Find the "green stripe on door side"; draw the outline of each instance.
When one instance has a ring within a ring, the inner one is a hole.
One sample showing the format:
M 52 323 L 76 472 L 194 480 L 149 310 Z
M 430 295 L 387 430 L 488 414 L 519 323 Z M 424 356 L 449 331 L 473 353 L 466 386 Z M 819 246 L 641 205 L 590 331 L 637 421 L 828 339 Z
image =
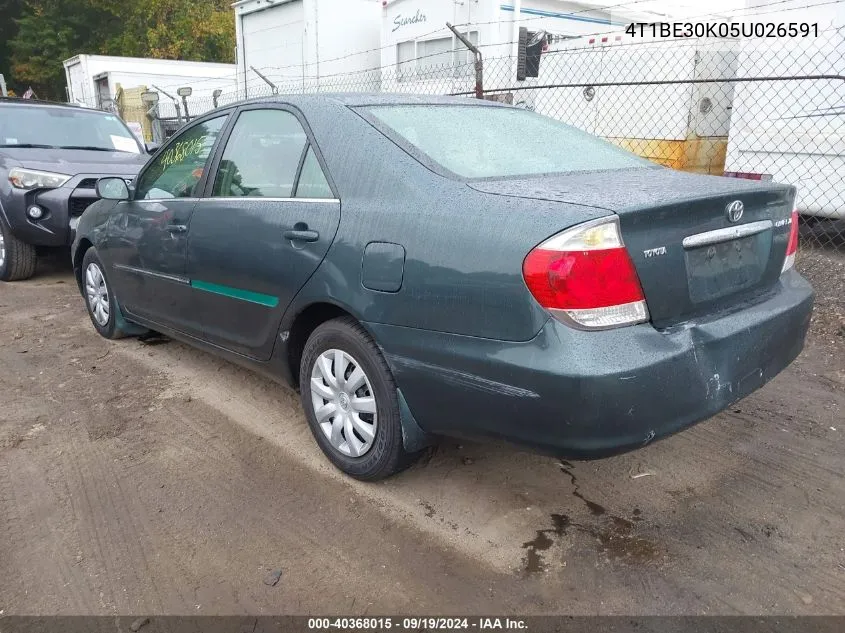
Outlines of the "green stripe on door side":
M 196 289 L 253 303 L 273 308 L 277 307 L 279 300 L 277 297 L 240 289 L 197 280 L 191 280 L 190 285 Z

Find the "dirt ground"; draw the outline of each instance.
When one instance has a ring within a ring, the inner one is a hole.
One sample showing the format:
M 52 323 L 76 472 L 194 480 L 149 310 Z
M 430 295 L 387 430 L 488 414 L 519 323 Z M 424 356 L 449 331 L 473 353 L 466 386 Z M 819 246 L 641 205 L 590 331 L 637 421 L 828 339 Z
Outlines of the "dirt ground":
M 370 485 L 347 479 L 331 468 L 310 437 L 296 394 L 226 362 L 174 342 L 150 346 L 133 339 L 109 342 L 95 334 L 64 259 L 48 263 L 31 282 L 0 285 L 0 613 L 11 614 L 473 614 L 845 614 L 845 338 L 827 321 L 813 333 L 801 358 L 770 384 L 717 417 L 638 452 L 603 461 L 563 463 L 507 447 L 445 441 L 426 461 L 390 481 Z M 275 587 L 263 582 L 276 569 L 283 573 Z

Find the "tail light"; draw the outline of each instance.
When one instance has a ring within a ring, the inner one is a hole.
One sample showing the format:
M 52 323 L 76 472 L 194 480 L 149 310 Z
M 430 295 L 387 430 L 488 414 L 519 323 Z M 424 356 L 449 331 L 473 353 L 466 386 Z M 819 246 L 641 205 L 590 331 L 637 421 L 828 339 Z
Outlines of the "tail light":
M 634 265 L 622 241 L 617 217 L 591 221 L 559 233 L 535 247 L 526 257 L 523 263 L 523 274 L 527 287 L 536 300 L 555 317 L 569 325 L 583 329 L 604 329 L 644 322 L 649 319 L 648 309 Z
M 794 266 L 798 245 L 799 219 L 798 212 L 794 210 L 791 217 L 791 225 L 788 243 L 786 251 L 786 255 L 781 272 L 785 272 Z

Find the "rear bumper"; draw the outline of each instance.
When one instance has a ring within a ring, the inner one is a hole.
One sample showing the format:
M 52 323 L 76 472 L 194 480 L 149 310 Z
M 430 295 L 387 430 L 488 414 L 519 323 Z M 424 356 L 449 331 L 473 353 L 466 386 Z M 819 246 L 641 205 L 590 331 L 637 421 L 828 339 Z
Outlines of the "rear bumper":
M 396 379 L 418 424 L 427 432 L 446 435 L 498 437 L 563 457 L 594 458 L 631 450 L 678 431 L 715 414 L 762 386 L 795 359 L 802 349 L 812 310 L 813 294 L 810 285 L 794 271 L 787 272 L 769 293 L 716 318 L 692 322 L 661 332 L 648 324 L 599 332 L 580 332 L 550 319 L 535 338 L 527 342 L 504 342 L 369 323 L 368 327 L 385 352 Z

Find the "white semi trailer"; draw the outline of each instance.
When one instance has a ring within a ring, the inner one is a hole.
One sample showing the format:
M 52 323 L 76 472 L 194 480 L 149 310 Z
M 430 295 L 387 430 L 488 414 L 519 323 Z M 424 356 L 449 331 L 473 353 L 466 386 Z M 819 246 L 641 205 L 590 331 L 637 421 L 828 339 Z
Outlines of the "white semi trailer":
M 754 0 L 754 11 L 766 11 L 766 21 L 788 23 L 796 21 L 817 24 L 818 35 L 804 38 L 788 38 L 773 40 L 742 40 L 737 67 L 737 77 L 741 79 L 772 77 L 771 81 L 739 81 L 735 89 L 725 170 L 727 175 L 743 178 L 770 180 L 792 184 L 798 187 L 797 208 L 802 215 L 845 220 L 845 4 L 829 4 L 789 11 L 790 4 L 774 0 Z

